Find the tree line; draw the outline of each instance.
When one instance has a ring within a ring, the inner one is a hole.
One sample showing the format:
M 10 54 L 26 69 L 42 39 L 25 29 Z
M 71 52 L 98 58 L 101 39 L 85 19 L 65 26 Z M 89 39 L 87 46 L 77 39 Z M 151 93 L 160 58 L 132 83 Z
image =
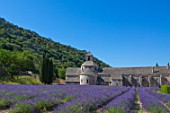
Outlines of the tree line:
M 8 74 L 11 79 L 14 75 L 19 75 L 19 72 L 22 71 L 29 71 L 27 70 L 35 71 L 35 67 L 33 62 L 33 58 L 30 52 L 26 50 L 22 52 L 12 52 L 7 50 L 1 49 L 0 50 L 0 63 L 1 77 L 6 77 Z
M 49 38 L 46 38 L 41 36 L 35 32 L 19 27 L 18 26 L 6 21 L 5 19 L 1 18 L 0 19 L 0 43 L 1 53 L 5 53 L 4 56 L 8 59 L 1 58 L 0 65 L 1 70 L 0 71 L 0 77 L 10 75 L 11 77 L 18 74 L 20 71 L 24 71 L 31 70 L 37 73 L 39 73 L 40 64 L 42 63 L 43 48 L 47 57 L 53 61 L 54 77 L 65 78 L 65 74 L 67 66 L 68 67 L 80 67 L 81 65 L 85 60 L 85 54 L 88 53 L 84 50 L 79 50 L 70 46 L 64 45 L 54 41 Z M 96 58 L 94 58 L 94 59 L 98 64 L 100 68 L 104 67 L 108 67 L 110 65 L 108 65 Z M 1 72 L 2 69 L 6 71 Z M 9 59 L 13 59 L 13 61 L 11 60 Z M 7 61 L 4 60 L 9 60 Z
M 65 77 L 65 75 L 66 69 L 62 68 L 56 68 L 54 67 L 52 59 L 49 58 L 47 54 L 43 53 L 43 56 L 37 66 L 36 67 L 37 63 L 34 58 L 33 54 L 30 51 L 26 50 L 22 51 L 24 52 L 16 52 L 7 50 L 0 48 L 0 76 L 1 78 L 5 78 L 7 77 L 12 79 L 15 75 L 16 76 L 18 77 L 20 72 L 32 71 L 35 73 L 39 73 L 40 77 L 39 77 L 41 82 L 45 84 L 51 84 L 56 77 L 64 79 Z

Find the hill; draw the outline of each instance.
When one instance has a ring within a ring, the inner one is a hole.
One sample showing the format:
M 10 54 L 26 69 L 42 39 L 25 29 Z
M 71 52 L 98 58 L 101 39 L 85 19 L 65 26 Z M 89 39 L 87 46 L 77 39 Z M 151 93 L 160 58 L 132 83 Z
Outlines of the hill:
M 25 50 L 29 50 L 34 58 L 35 67 L 38 69 L 38 65 L 42 56 L 43 49 L 44 49 L 48 56 L 53 60 L 55 68 L 59 68 L 76 67 L 80 67 L 81 65 L 85 60 L 85 54 L 88 52 L 84 50 L 79 50 L 70 46 L 65 45 L 58 43 L 60 42 L 55 42 L 51 39 L 46 38 L 41 36 L 35 32 L 19 27 L 18 26 L 6 21 L 4 18 L 0 18 L 0 48 L 14 52 L 22 52 Z M 110 66 L 106 64 L 100 60 L 96 58 L 93 59 L 99 64 L 99 67 L 106 67 Z

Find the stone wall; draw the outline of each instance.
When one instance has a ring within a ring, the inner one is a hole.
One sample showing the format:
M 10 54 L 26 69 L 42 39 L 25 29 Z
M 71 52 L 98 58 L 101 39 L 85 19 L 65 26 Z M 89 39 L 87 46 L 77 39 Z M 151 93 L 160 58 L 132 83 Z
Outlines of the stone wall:
M 114 86 L 122 86 L 122 80 L 112 80 L 111 84 L 109 85 Z
M 96 85 L 97 79 L 97 77 L 88 75 L 80 75 L 80 84 L 83 85 L 87 85 L 85 84 L 90 85 Z

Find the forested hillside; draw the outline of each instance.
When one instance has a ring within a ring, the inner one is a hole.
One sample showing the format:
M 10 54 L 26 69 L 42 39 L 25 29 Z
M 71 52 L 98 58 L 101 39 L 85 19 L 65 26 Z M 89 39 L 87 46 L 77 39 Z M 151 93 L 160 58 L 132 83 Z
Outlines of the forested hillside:
M 17 52 L 21 53 L 25 51 L 30 51 L 28 52 L 32 55 L 34 64 L 35 66 L 35 70 L 38 70 L 38 66 L 42 57 L 43 49 L 49 57 L 53 60 L 55 70 L 56 69 L 60 68 L 75 67 L 80 67 L 81 65 L 85 60 L 85 54 L 88 52 L 84 50 L 79 50 L 70 46 L 67 46 L 46 38 L 41 36 L 35 32 L 16 26 L 2 18 L 0 18 L 0 48 L 3 49 L 8 50 L 12 52 Z M 104 67 L 109 66 L 96 58 L 93 59 L 98 63 L 100 67 Z

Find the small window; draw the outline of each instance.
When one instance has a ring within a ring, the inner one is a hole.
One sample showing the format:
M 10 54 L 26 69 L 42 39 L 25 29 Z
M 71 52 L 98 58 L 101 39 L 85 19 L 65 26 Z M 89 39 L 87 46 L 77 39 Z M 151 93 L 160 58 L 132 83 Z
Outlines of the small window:
M 88 79 L 87 82 L 88 84 Z
M 96 83 L 94 81 L 93 79 L 93 83 Z
M 83 80 L 81 78 L 81 83 L 83 83 Z

